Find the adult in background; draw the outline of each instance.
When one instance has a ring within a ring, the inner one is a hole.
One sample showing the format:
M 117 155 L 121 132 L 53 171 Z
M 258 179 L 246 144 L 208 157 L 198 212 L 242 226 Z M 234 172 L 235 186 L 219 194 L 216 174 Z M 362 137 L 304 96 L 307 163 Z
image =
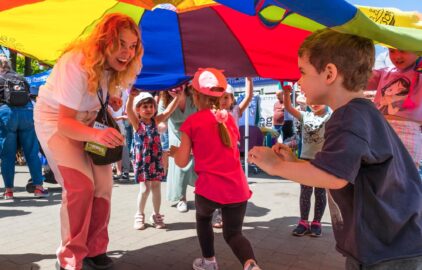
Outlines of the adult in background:
M 33 105 L 29 98 L 29 86 L 25 79 L 14 71 L 8 58 L 4 55 L 0 55 L 0 144 L 1 172 L 5 186 L 4 199 L 9 200 L 14 198 L 13 190 L 14 186 L 15 166 L 15 162 L 18 142 L 22 147 L 35 189 L 34 196 L 40 198 L 49 196 L 48 191 L 43 188 L 42 164 L 38 155 L 39 151 L 39 146 L 34 128 L 33 111 Z M 8 91 L 23 91 L 18 101 L 14 100 L 14 96 Z M 27 94 L 27 101 L 20 98 L 24 98 Z M 26 104 L 20 105 L 21 101 Z
M 84 142 L 88 141 L 98 143 L 112 148 L 123 144 L 124 138 L 115 128 L 95 129 L 92 125 L 100 107 L 100 100 L 105 101 L 109 98 L 109 103 L 115 111 L 120 107 L 122 100 L 118 98 L 120 89 L 128 89 L 133 82 L 141 67 L 141 58 L 143 50 L 138 25 L 129 16 L 114 13 L 105 16 L 86 39 L 72 43 L 59 59 L 45 85 L 41 87 L 35 110 L 35 123 L 36 131 L 49 163 L 58 181 L 62 185 L 61 226 L 62 241 L 57 253 L 58 259 L 61 269 L 82 269 L 83 263 L 95 269 L 109 269 L 113 262 L 106 254 L 108 243 L 108 226 L 110 214 L 110 201 L 113 182 L 111 165 L 96 166 L 84 150 Z
M 187 85 L 183 85 L 170 91 L 163 91 L 161 95 L 159 107 L 159 114 L 164 110 L 175 96 L 177 91 L 182 91 L 179 100 L 178 106 L 168 119 L 167 123 L 168 127 L 169 143 L 170 146 L 179 146 L 181 142 L 181 138 L 180 127 L 187 118 L 190 115 L 196 112 L 197 110 L 193 103 L 190 89 Z M 188 210 L 186 195 L 187 186 L 189 185 L 193 186 L 197 176 L 193 170 L 193 157 L 191 156 L 187 165 L 183 168 L 176 166 L 174 159 L 169 159 L 169 162 L 167 174 L 167 188 L 166 197 L 169 202 L 177 202 L 177 210 L 180 212 L 187 212 Z

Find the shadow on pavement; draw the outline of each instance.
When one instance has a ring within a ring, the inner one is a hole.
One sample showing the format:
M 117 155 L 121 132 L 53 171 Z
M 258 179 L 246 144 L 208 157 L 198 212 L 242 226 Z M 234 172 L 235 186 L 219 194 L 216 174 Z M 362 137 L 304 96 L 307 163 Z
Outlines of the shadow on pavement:
M 268 208 L 258 206 L 253 203 L 254 202 L 248 201 L 246 213 L 246 216 L 251 217 L 259 217 L 267 215 L 270 211 L 270 209 Z
M 14 217 L 19 216 L 31 214 L 33 212 L 29 212 L 22 210 L 6 210 L 0 209 L 0 218 L 10 217 Z M 1 267 L 0 269 L 2 269 Z
M 48 255 L 32 253 L 28 253 L 26 254 L 11 254 L 6 255 L 0 254 L 0 269 L 9 270 L 22 270 L 26 269 L 31 270 L 40 270 L 41 268 L 36 262 L 46 259 L 55 259 L 57 255 L 53 254 L 48 254 Z M 53 268 L 48 270 L 54 270 Z
M 15 198 L 12 200 L 0 200 L 0 207 L 39 207 L 55 205 L 61 203 L 61 197 L 62 187 L 50 187 L 48 188 L 50 196 L 46 198 L 35 198 L 33 194 L 26 192 L 25 188 L 21 187 L 17 187 L 13 189 Z
M 323 237 L 319 238 L 303 237 L 298 238 L 291 235 L 291 230 L 297 224 L 298 217 L 287 216 L 266 221 L 245 222 L 243 233 L 250 241 L 257 259 L 262 268 L 268 270 L 298 270 L 311 269 L 320 270 L 324 269 L 339 270 L 344 268 L 344 259 L 334 250 L 331 226 L 323 223 Z M 136 250 L 112 250 L 107 253 L 113 258 L 115 263 L 113 270 L 136 270 L 140 269 L 151 270 L 175 270 L 192 269 L 191 264 L 194 259 L 202 255 L 196 235 L 176 240 L 172 240 L 159 244 L 155 244 L 157 240 L 150 238 L 140 239 L 139 244 L 140 248 Z M 25 254 L 0 255 L 0 269 L 15 270 L 31 269 L 38 270 L 42 269 L 38 263 L 43 260 L 55 260 L 55 254 L 44 254 L 29 253 Z M 217 259 L 221 269 L 231 270 L 236 269 L 241 269 L 241 265 L 223 239 L 222 230 L 214 230 L 214 243 Z M 194 228 L 195 222 L 169 224 L 172 230 Z M 90 270 L 88 267 L 83 270 Z M 47 269 L 43 266 L 42 270 Z
M 312 238 L 307 236 L 299 238 L 291 235 L 291 231 L 297 223 L 299 217 L 284 217 L 267 221 L 245 222 L 243 232 L 253 246 L 256 257 L 262 268 L 267 270 L 300 269 L 343 269 L 344 261 L 341 256 L 336 253 L 333 246 L 331 226 L 327 223 L 323 224 L 323 238 Z M 143 243 L 144 247 L 133 251 L 118 250 L 108 251 L 109 255 L 115 258 L 114 270 L 152 269 L 156 270 L 191 269 L 191 264 L 194 259 L 201 256 L 199 244 L 195 236 L 154 245 L 149 245 L 150 239 L 146 239 L 147 243 Z M 219 263 L 220 269 L 241 269 L 241 265 L 222 237 L 222 230 L 214 230 L 216 258 Z M 194 228 L 195 223 L 180 223 L 178 224 L 168 224 L 174 228 Z M 302 253 L 307 256 L 305 264 L 313 267 L 309 268 L 303 266 L 303 262 L 300 258 Z M 331 260 L 329 266 L 323 261 Z

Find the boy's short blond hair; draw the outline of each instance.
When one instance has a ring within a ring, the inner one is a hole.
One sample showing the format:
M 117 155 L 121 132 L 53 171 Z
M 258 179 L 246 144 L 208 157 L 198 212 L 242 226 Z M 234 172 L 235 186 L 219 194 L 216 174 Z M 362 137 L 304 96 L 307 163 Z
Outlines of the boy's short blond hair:
M 330 29 L 324 29 L 315 32 L 305 39 L 299 50 L 299 57 L 305 56 L 309 57 L 309 61 L 316 69 L 318 73 L 322 72 L 325 68 L 327 64 L 331 63 L 335 65 L 338 71 L 344 78 L 343 85 L 347 90 L 356 92 L 366 88 L 369 79 L 371 75 L 375 59 L 375 49 L 372 40 L 354 35 L 341 33 Z

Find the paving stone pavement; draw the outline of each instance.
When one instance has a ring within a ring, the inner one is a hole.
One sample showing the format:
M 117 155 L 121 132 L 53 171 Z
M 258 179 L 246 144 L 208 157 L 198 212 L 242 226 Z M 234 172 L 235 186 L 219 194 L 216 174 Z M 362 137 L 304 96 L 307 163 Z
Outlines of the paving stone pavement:
M 299 218 L 299 206 L 298 201 L 299 185 L 289 181 L 272 178 L 262 174 L 257 174 L 248 179 L 252 182 L 251 189 L 254 193 L 249 203 L 244 223 L 244 233 L 251 242 L 262 270 L 331 270 L 344 269 L 344 258 L 334 249 L 335 243 L 331 227 L 328 206 L 323 218 L 323 234 L 322 238 L 296 237 L 290 235 Z M 192 188 L 188 189 L 189 213 L 180 213 L 164 200 L 166 184 L 162 185 L 163 204 L 162 209 L 167 225 L 166 229 L 160 230 L 150 227 L 143 231 L 137 231 L 132 228 L 134 215 L 136 210 L 137 185 L 126 183 L 115 183 L 112 198 L 112 210 L 109 228 L 110 239 L 109 254 L 116 261 L 113 270 L 184 270 L 192 269 L 191 264 L 194 258 L 201 256 L 195 229 L 195 214 Z M 20 270 L 41 269 L 52 270 L 56 269 L 55 252 L 59 242 L 59 212 L 61 197 L 61 189 L 58 185 L 46 184 L 52 195 L 47 199 L 36 199 L 30 194 L 25 192 L 25 185 L 30 176 L 26 166 L 17 167 L 15 182 L 15 201 L 0 200 L 0 270 Z M 234 270 L 243 268 L 224 241 L 221 230 L 215 230 L 215 243 L 216 255 L 221 270 Z M 148 201 L 146 215 L 152 213 L 152 202 Z

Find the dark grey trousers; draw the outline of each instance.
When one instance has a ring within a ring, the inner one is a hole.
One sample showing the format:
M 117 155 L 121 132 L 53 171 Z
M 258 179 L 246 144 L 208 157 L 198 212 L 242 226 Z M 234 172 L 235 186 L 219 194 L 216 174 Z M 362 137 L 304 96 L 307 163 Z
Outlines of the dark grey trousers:
M 390 261 L 384 262 L 377 264 L 368 266 L 364 266 L 354 259 L 349 257 L 346 258 L 346 270 L 422 270 L 422 255 L 417 257 L 409 258 Z

